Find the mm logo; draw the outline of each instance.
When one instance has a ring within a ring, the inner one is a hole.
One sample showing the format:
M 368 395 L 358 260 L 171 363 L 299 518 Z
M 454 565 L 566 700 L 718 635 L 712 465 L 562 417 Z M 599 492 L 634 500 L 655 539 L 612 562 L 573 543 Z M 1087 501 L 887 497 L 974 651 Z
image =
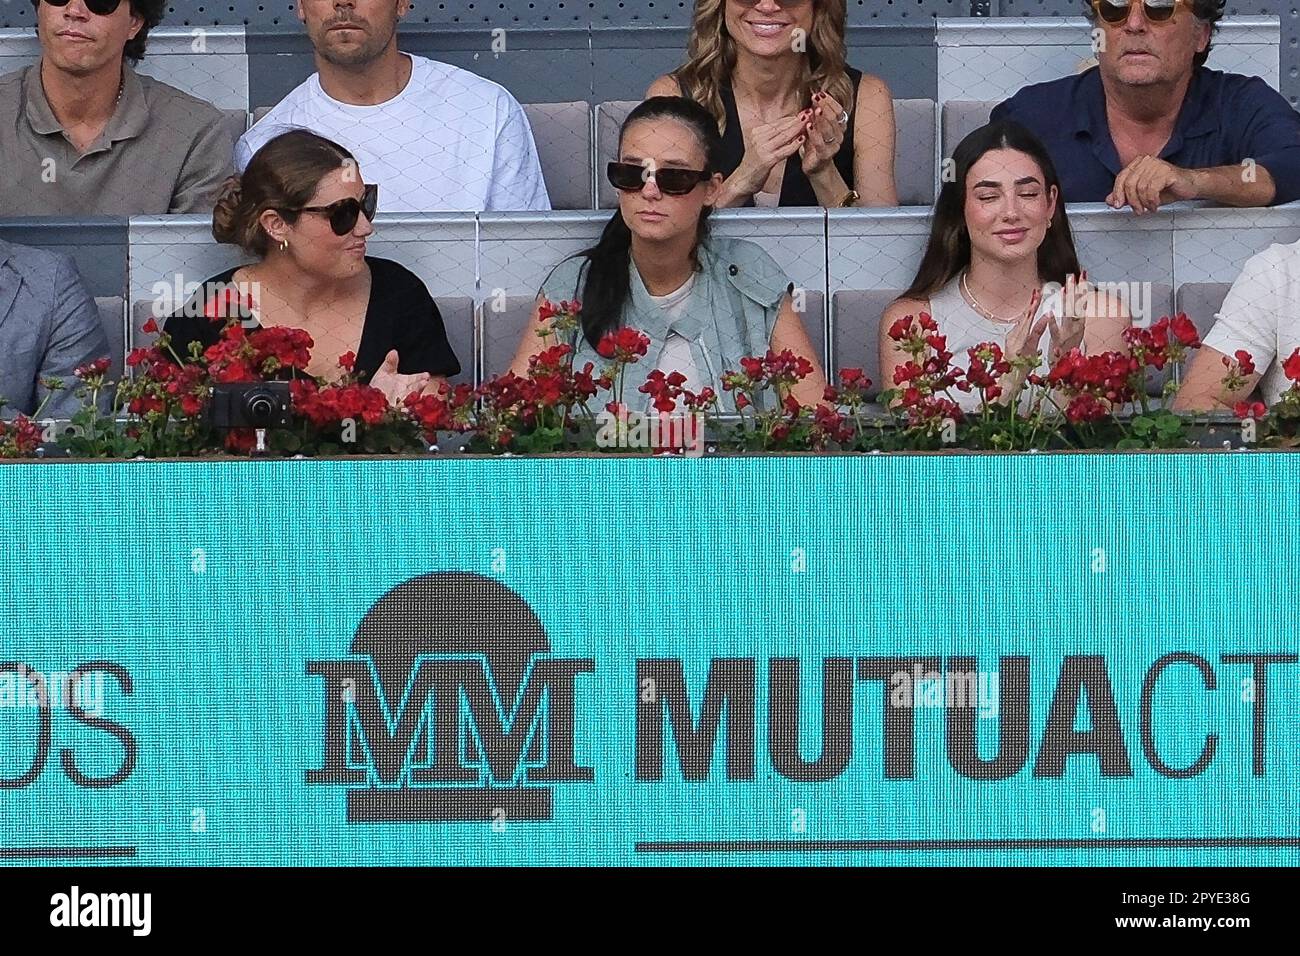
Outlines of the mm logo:
M 348 823 L 452 821 L 549 820 L 552 814 L 550 783 L 594 780 L 593 768 L 578 766 L 575 757 L 574 691 L 577 675 L 595 671 L 594 660 L 549 658 L 550 643 L 536 614 L 522 598 L 498 581 L 473 573 L 441 572 L 414 577 L 384 594 L 364 616 L 353 639 L 350 659 L 307 662 L 306 673 L 324 681 L 323 767 L 306 772 L 307 784 L 346 785 Z

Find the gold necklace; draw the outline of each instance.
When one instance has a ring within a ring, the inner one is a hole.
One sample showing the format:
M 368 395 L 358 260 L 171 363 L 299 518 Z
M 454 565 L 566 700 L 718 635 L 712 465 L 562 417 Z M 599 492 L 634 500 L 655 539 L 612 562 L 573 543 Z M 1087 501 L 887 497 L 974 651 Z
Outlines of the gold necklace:
M 1006 324 L 1018 322 L 1023 316 L 1023 312 L 1010 318 L 1001 317 L 994 314 L 983 306 L 976 298 L 971 291 L 967 280 L 968 270 L 963 272 L 960 281 L 960 287 L 969 300 L 971 305 L 986 319 Z

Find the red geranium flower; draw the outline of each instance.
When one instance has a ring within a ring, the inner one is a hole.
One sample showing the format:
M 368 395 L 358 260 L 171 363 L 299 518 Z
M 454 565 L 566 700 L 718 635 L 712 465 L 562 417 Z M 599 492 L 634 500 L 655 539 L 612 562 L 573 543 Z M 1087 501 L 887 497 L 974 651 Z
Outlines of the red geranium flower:
M 1180 343 L 1189 348 L 1196 348 L 1200 346 L 1199 334 L 1194 324 L 1185 313 L 1179 313 L 1171 319 L 1170 330 Z
M 1234 357 L 1239 367 L 1240 374 L 1248 376 L 1254 374 L 1256 370 L 1251 354 L 1248 351 L 1239 349 L 1234 352 Z M 1225 365 L 1231 365 L 1230 361 L 1226 355 L 1223 359 Z
M 1285 360 L 1282 367 L 1285 375 L 1288 379 L 1294 382 L 1300 382 L 1300 348 L 1298 348 Z
M 647 354 L 650 341 L 649 337 L 638 330 L 628 327 L 623 327 L 612 332 L 606 333 L 598 343 L 596 350 L 601 357 L 622 362 L 630 362 Z
M 109 358 L 101 358 L 77 367 L 73 373 L 82 380 L 97 376 L 101 376 L 107 372 L 111 364 Z
M 866 377 L 863 368 L 844 368 L 839 371 L 840 381 L 843 388 L 865 390 L 870 387 L 871 381 Z
M 905 339 L 909 336 L 913 322 L 913 316 L 904 316 L 892 323 L 888 331 L 889 337 L 895 341 L 901 341 Z

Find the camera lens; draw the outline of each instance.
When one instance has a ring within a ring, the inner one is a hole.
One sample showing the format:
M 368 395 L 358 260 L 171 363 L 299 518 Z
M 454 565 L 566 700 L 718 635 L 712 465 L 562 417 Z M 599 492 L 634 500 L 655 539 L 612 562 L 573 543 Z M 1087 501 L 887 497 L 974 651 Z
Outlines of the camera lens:
M 254 389 L 246 394 L 244 400 L 245 417 L 253 426 L 262 427 L 271 425 L 277 417 L 278 402 L 274 394 L 266 390 L 260 389 Z

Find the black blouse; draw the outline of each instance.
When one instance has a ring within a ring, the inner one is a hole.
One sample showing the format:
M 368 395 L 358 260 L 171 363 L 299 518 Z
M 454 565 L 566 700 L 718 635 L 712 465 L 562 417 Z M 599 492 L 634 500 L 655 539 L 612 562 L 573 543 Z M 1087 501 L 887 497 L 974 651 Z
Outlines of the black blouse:
M 399 353 L 399 374 L 430 373 L 434 375 L 452 376 L 460 372 L 461 366 L 448 341 L 442 319 L 435 303 L 422 280 L 397 262 L 366 256 L 365 261 L 371 271 L 371 287 L 355 363 L 355 372 L 362 383 L 367 383 L 392 349 Z M 178 355 L 185 356 L 191 342 L 199 341 L 205 349 L 219 340 L 224 321 L 213 320 L 203 315 L 187 316 L 182 310 L 167 319 L 163 330 L 171 337 L 173 348 Z M 212 277 L 203 285 L 200 296 L 213 286 L 231 282 L 238 266 Z
M 739 167 L 745 152 L 744 139 L 734 93 L 728 85 L 720 90 L 726 113 L 726 129 L 723 135 L 723 155 L 722 172 L 728 178 Z M 800 154 L 796 152 L 787 159 L 779 199 L 779 206 L 820 206 L 811 182 L 803 171 Z M 854 135 L 858 93 L 863 73 L 851 67 L 845 67 L 854 91 L 854 103 L 841 147 L 832 160 L 850 190 L 854 188 Z M 754 204 L 751 196 L 745 205 L 750 206 Z

